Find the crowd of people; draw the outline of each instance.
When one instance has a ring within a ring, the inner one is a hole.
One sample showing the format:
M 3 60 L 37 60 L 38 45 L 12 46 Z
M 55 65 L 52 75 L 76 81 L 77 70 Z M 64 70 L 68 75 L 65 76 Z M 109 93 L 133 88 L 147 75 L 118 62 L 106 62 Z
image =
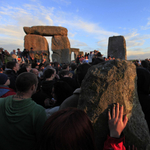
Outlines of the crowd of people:
M 15 49 L 11 52 L 10 53 L 6 50 L 5 50 L 2 48 L 0 48 L 0 65 L 6 64 L 9 61 L 17 61 L 19 63 L 32 63 L 43 62 L 43 61 L 45 62 L 47 57 L 47 53 L 46 53 L 43 51 L 42 50 L 40 54 L 38 51 L 35 52 L 32 46 L 30 49 L 31 50 L 25 49 L 22 51 L 21 52 L 20 48 L 17 48 L 17 52 Z
M 5 57 L 4 53 L 0 53 L 1 60 L 0 75 L 0 108 L 1 112 L 0 115 L 1 119 L 0 128 L 0 149 L 7 150 L 25 150 L 29 149 L 42 150 L 48 150 L 52 149 L 57 150 L 78 150 L 76 149 L 85 150 L 96 150 L 96 144 L 95 146 L 93 127 L 87 115 L 81 110 L 77 109 L 78 102 L 81 91 L 81 84 L 89 68 L 93 65 L 115 59 L 110 57 L 104 58 L 100 52 L 95 50 L 89 54 L 85 53 L 85 56 L 78 56 L 75 63 L 65 64 L 60 64 L 57 62 L 48 62 L 42 58 L 38 60 L 34 57 L 22 57 L 23 53 L 19 56 L 19 49 L 18 51 L 18 57 L 6 62 L 4 61 Z M 112 149 L 117 150 L 125 150 L 124 142 L 124 138 L 121 134 L 128 121 L 127 115 L 123 118 L 123 106 L 120 106 L 118 103 L 112 106 L 112 110 L 108 110 L 108 121 L 110 133 L 107 138 L 104 144 L 104 150 L 108 150 Z M 138 82 L 137 80 L 138 88 L 138 96 L 149 127 L 150 127 L 150 121 L 148 114 L 150 113 L 148 108 L 150 100 L 149 92 L 150 86 L 149 60 L 145 60 L 141 62 L 137 61 L 134 62 L 137 67 Z M 131 150 L 136 150 L 135 146 L 127 148 Z M 29 58 L 26 62 L 25 58 Z M 145 101 L 142 101 L 144 96 Z M 13 53 L 9 54 L 13 56 Z M 21 58 L 21 60 L 17 59 Z

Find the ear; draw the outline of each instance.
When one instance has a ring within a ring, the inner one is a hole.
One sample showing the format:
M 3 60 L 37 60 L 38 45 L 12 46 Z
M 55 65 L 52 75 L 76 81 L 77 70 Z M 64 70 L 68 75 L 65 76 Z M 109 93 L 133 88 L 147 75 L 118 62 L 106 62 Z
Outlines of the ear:
M 31 89 L 33 92 L 36 88 L 36 85 L 34 83 L 31 87 Z

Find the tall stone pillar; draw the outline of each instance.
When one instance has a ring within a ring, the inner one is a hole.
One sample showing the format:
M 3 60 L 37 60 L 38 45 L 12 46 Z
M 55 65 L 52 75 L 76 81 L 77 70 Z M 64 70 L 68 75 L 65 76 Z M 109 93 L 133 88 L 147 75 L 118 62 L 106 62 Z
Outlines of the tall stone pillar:
M 52 37 L 52 47 L 51 45 L 53 53 L 52 58 L 54 62 L 54 59 L 56 59 L 55 61 L 59 62 L 60 63 L 69 63 L 70 61 L 69 53 L 70 47 L 70 43 L 68 38 L 69 37 L 65 36 L 56 35 Z
M 108 52 L 108 56 L 109 56 L 122 59 L 125 60 L 127 59 L 126 50 L 126 42 L 124 37 L 122 36 L 112 36 L 114 37 L 109 37 Z
M 74 55 L 75 61 L 79 53 L 79 49 L 77 48 L 70 48 L 72 53 L 73 51 L 74 53 Z
M 31 34 L 27 34 L 24 38 L 24 48 L 30 50 L 31 46 L 32 47 L 34 51 L 39 53 L 40 54 L 43 52 L 46 54 L 45 57 L 48 62 L 49 60 L 49 48 L 48 43 L 46 38 L 40 35 Z

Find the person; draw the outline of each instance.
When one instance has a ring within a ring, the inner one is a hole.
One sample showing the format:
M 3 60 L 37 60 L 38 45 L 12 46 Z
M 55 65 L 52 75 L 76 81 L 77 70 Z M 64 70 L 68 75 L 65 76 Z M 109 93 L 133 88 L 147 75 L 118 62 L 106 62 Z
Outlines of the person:
M 26 63 L 20 65 L 20 69 L 18 70 L 18 74 L 20 74 L 24 72 L 30 72 L 31 70 L 32 69 L 30 64 Z
M 3 65 L 4 63 L 4 53 L 3 48 L 0 48 L 0 65 Z
M 15 49 L 10 53 L 14 61 L 17 62 L 17 58 L 16 51 Z
M 35 147 L 35 150 L 48 150 L 52 149 L 59 150 L 90 150 L 96 150 L 96 146 L 95 141 L 93 128 L 91 122 L 86 113 L 82 110 L 74 108 L 68 108 L 62 110 L 55 113 L 50 117 L 48 119 L 45 123 L 42 130 L 39 140 Z M 128 121 L 127 115 L 126 114 L 123 120 L 123 106 L 120 107 L 118 102 L 117 105 L 113 107 L 112 112 L 112 117 L 109 109 L 108 114 L 108 122 L 109 126 L 110 134 L 104 144 L 104 146 L 103 150 L 126 150 L 126 149 L 123 144 L 124 140 L 124 136 L 120 138 L 120 136 Z
M 82 62 L 83 63 L 89 63 L 88 56 L 86 55 Z
M 11 88 L 15 90 L 16 90 L 15 83 L 16 79 L 18 75 L 17 71 L 18 71 L 20 66 L 19 65 L 18 63 L 13 61 L 9 61 L 9 63 L 8 61 L 6 65 L 5 72 L 3 73 L 7 74 L 10 80 L 10 83 L 9 88 Z
M 9 80 L 7 75 L 3 73 L 0 73 L 0 98 L 6 97 L 11 95 L 15 95 L 16 94 L 14 90 L 8 87 L 10 83 L 10 80 Z
M 34 52 L 33 47 L 31 47 L 29 52 L 31 63 L 35 63 L 35 50 Z
M 55 79 L 54 81 L 56 74 L 56 70 L 54 69 L 47 69 L 46 71 L 45 69 L 44 76 L 44 80 L 41 84 L 41 90 L 46 94 L 47 94 L 50 99 L 52 98 L 51 92 L 52 94 L 52 88 L 55 82 Z
M 64 100 L 60 106 L 59 110 L 64 109 L 68 107 L 77 107 L 79 98 L 81 92 L 81 88 L 77 88 L 76 88 L 73 93 L 74 94 Z M 79 86 L 80 87 L 81 87 L 82 80 L 83 80 L 88 70 L 88 69 L 92 66 L 86 63 L 84 64 L 82 64 L 77 67 L 76 73 L 77 79 Z
M 60 80 L 65 82 L 69 84 L 73 89 L 74 90 L 78 88 L 79 86 L 76 80 L 75 79 L 70 77 L 71 72 L 66 70 L 63 70 L 59 72 L 59 74 Z
M 45 69 L 44 76 L 44 81 L 41 81 L 40 78 L 37 77 L 39 81 L 39 82 L 38 86 L 37 91 L 36 93 L 32 95 L 32 99 L 38 104 L 44 107 L 44 108 L 48 108 L 50 107 L 49 102 L 51 100 L 52 96 L 52 89 L 55 82 L 54 77 L 55 79 L 56 73 L 55 69 L 47 69 L 46 71 Z M 33 73 L 35 69 L 32 69 L 32 71 Z
M 102 58 L 103 55 L 99 52 L 98 52 L 95 59 L 93 60 L 92 61 L 92 65 L 97 65 L 95 64 L 101 63 L 105 61 L 103 57 Z
M 147 121 L 148 127 L 150 130 L 150 116 L 149 118 L 150 111 L 149 107 L 150 103 L 150 72 L 146 69 L 141 67 L 137 67 L 139 68 L 136 68 L 137 78 L 137 89 L 139 101 L 141 105 L 143 112 L 144 112 L 146 121 Z
M 35 93 L 37 85 L 37 77 L 32 73 L 31 73 L 26 72 L 19 75 L 16 80 L 16 87 L 17 91 L 16 95 L 5 97 L 7 98 L 1 98 L 0 101 L 0 109 L 1 111 L 0 116 L 1 120 L 0 127 L 0 149 L 5 150 L 23 150 L 32 149 L 35 145 L 40 134 L 42 128 L 46 120 L 46 118 L 45 109 L 41 106 L 35 103 L 31 98 L 31 96 Z
M 65 82 L 63 81 L 58 80 L 56 83 L 55 82 L 52 89 L 52 93 L 53 99 L 49 102 L 54 105 L 52 106 L 54 107 L 47 109 L 46 108 L 46 113 L 47 117 L 51 116 L 54 112 L 58 111 L 61 104 L 64 100 L 73 94 L 73 90 L 71 86 Z

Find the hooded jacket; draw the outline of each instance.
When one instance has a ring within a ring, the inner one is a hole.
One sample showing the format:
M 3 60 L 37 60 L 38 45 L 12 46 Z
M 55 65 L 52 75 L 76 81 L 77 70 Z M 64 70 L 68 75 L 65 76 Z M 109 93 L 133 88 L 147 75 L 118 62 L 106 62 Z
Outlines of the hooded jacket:
M 41 130 L 44 123 L 45 123 L 46 119 L 45 109 L 41 106 L 35 103 L 31 98 L 20 100 L 15 100 L 14 101 L 13 96 L 8 96 L 8 97 L 0 99 L 0 108 L 1 112 L 0 115 L 1 120 L 0 127 L 0 149 L 5 150 L 28 150 L 34 147 L 35 143 L 36 143 Z
M 16 94 L 14 90 L 8 87 L 9 86 L 0 85 L 0 98 L 3 98 L 11 95 L 15 95 Z

